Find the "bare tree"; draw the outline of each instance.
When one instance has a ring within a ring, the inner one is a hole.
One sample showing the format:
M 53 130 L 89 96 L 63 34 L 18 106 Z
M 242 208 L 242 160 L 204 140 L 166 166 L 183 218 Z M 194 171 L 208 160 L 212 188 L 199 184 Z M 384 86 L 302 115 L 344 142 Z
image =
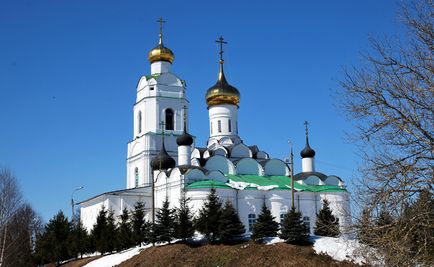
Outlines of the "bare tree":
M 369 223 L 370 244 L 378 248 L 387 264 L 403 266 L 427 262 L 419 255 L 426 255 L 427 243 L 433 240 L 414 240 L 408 232 L 423 228 L 433 234 L 434 226 L 427 218 L 433 214 L 429 211 L 427 216 L 420 216 L 414 211 L 422 205 L 412 205 L 422 192 L 427 192 L 432 198 L 434 179 L 434 42 L 434 8 L 432 0 L 422 1 L 406 1 L 401 7 L 400 18 L 406 30 L 404 38 L 385 38 L 381 40 L 371 37 L 372 52 L 364 55 L 361 66 L 346 70 L 338 94 L 341 106 L 354 123 L 357 130 L 352 136 L 360 146 L 364 162 L 358 184 L 358 191 L 355 195 L 360 196 L 360 203 L 363 207 L 365 214 L 371 214 L 373 223 Z M 379 223 L 383 212 L 390 214 L 391 220 L 384 224 Z M 412 245 L 412 250 L 420 250 L 415 253 L 409 250 L 409 243 L 420 242 L 425 244 L 416 248 Z M 358 225 L 366 231 L 366 226 Z M 432 206 L 427 209 L 434 210 Z
M 17 183 L 15 176 L 7 169 L 2 168 L 0 171 L 0 228 L 2 228 L 5 224 L 12 216 L 22 205 L 22 195 Z
M 41 220 L 34 211 L 29 204 L 25 203 L 22 198 L 22 194 L 20 190 L 15 176 L 8 169 L 0 169 L 0 267 L 9 266 L 27 266 L 32 265 L 32 255 L 36 234 L 41 228 Z
M 8 230 L 6 233 L 4 254 L 3 257 L 3 266 L 12 266 L 16 267 L 23 266 L 31 266 L 33 261 L 32 254 L 35 246 L 36 236 L 42 229 L 42 223 L 40 218 L 31 207 L 30 205 L 24 203 L 17 211 L 8 222 Z

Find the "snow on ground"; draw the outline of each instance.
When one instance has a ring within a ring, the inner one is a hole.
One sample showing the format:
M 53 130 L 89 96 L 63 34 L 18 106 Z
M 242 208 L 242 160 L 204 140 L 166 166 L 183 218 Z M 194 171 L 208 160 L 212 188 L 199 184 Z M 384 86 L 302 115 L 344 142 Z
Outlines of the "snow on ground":
M 346 260 L 351 261 L 358 264 L 362 264 L 365 262 L 367 262 L 364 257 L 360 255 L 361 249 L 367 249 L 372 250 L 361 244 L 355 239 L 349 239 L 345 237 L 341 237 L 337 238 L 329 237 L 311 236 L 310 239 L 314 244 L 313 247 L 316 254 L 324 253 L 330 256 L 334 259 L 338 261 L 342 261 Z M 280 243 L 284 242 L 284 240 L 278 237 L 268 237 L 264 239 L 264 244 L 269 245 Z
M 337 238 L 329 237 L 311 236 L 311 241 L 314 243 L 313 248 L 316 254 L 324 253 L 330 256 L 337 261 L 342 261 L 347 260 L 359 264 L 366 262 L 364 258 L 359 253 L 360 249 L 366 247 L 359 243 L 356 239 L 349 239 L 345 237 L 341 237 Z M 89 263 L 84 267 L 102 267 L 100 266 L 108 267 L 117 265 L 129 259 L 138 254 L 142 251 L 152 246 L 152 243 L 145 246 L 139 246 L 117 253 L 105 256 L 104 256 Z M 264 244 L 269 245 L 285 242 L 284 240 L 278 237 L 268 237 L 264 239 Z M 196 232 L 192 239 L 194 242 L 200 242 L 206 240 L 204 236 Z M 162 246 L 168 243 L 160 243 L 156 246 Z M 179 240 L 177 240 L 172 243 L 175 243 Z
M 354 239 L 350 239 L 343 237 L 336 238 L 330 237 L 321 237 L 313 237 L 314 244 L 313 247 L 317 254 L 324 253 L 330 256 L 334 259 L 338 261 L 343 261 L 345 260 L 352 261 L 358 264 L 362 264 L 365 260 L 358 252 L 362 245 L 358 241 Z
M 138 254 L 142 251 L 152 246 L 152 244 L 147 245 L 142 247 L 140 246 L 125 250 L 121 252 L 108 255 L 95 260 L 85 265 L 85 267 L 109 267 L 117 265 L 129 259 Z
M 268 237 L 264 238 L 264 244 L 269 245 L 275 244 L 278 243 L 283 243 L 284 241 L 284 240 L 278 237 Z

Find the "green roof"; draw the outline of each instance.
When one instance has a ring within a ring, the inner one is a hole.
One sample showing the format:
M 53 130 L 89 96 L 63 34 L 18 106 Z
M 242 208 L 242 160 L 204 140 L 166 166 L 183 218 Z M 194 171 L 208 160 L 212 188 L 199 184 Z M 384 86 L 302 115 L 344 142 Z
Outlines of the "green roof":
M 159 74 L 156 74 L 152 75 L 146 75 L 145 77 L 147 81 L 153 78 L 156 79 L 161 75 Z
M 248 175 L 238 175 L 224 174 L 228 179 L 227 183 L 211 180 L 206 180 L 193 182 L 187 186 L 187 189 L 191 189 L 210 188 L 210 187 L 231 189 L 250 190 L 291 190 L 291 178 L 284 176 L 270 176 Z M 330 185 L 307 185 L 294 182 L 294 189 L 298 191 L 317 192 L 345 192 L 346 189 L 338 186 Z
M 211 180 L 204 180 L 202 181 L 197 181 L 190 184 L 185 188 L 190 189 L 195 189 L 210 188 L 214 187 L 215 188 L 221 188 L 232 189 L 231 187 L 226 184 L 227 183 Z

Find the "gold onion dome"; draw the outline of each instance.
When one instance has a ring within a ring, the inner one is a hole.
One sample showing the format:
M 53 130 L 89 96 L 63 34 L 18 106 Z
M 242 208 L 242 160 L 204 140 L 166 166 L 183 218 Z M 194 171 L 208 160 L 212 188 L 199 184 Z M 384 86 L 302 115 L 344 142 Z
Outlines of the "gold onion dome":
M 240 95 L 239 91 L 228 83 L 225 77 L 223 69 L 223 61 L 221 58 L 220 63 L 220 68 L 218 80 L 215 85 L 208 89 L 206 95 L 206 100 L 208 107 L 221 104 L 226 104 L 239 105 Z
M 166 61 L 172 63 L 173 63 L 174 59 L 174 55 L 172 51 L 168 48 L 163 45 L 160 37 L 160 43 L 153 49 L 149 52 L 148 57 L 148 58 L 151 64 L 152 63 L 159 61 Z

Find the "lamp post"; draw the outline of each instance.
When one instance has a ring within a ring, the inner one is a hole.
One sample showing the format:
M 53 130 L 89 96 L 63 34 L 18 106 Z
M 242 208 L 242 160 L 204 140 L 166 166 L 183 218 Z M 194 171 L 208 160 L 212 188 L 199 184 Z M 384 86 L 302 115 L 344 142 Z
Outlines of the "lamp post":
M 293 148 L 292 143 L 289 139 L 288 141 L 289 146 L 290 144 L 290 169 L 291 187 L 291 201 L 292 199 L 291 208 L 293 209 L 295 208 L 294 201 L 295 201 L 294 196 L 294 180 L 293 169 L 294 165 L 293 152 Z
M 85 189 L 83 188 L 85 187 L 81 186 L 77 188 L 72 192 L 71 196 L 71 200 L 72 216 L 72 221 L 74 224 L 75 218 L 74 205 L 74 201 L 73 197 L 74 193 L 80 190 Z

